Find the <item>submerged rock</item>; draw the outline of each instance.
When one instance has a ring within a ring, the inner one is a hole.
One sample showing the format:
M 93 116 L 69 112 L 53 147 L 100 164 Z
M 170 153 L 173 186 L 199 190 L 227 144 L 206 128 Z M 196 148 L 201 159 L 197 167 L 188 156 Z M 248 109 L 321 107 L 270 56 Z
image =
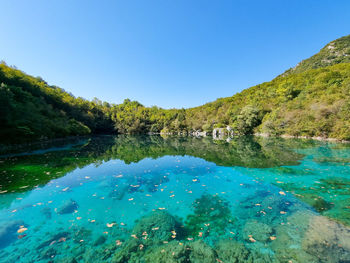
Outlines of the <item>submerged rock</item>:
M 294 203 L 292 203 L 282 195 L 278 194 L 272 194 L 271 192 L 258 190 L 255 194 L 250 196 L 246 198 L 240 202 L 240 206 L 235 210 L 235 215 L 241 220 L 246 220 L 255 219 L 258 221 L 270 226 L 273 225 L 279 224 L 284 216 L 281 211 L 288 213 L 288 214 L 297 208 Z
M 350 226 L 350 206 L 349 208 L 350 200 L 350 195 L 349 198 L 346 198 L 338 200 L 334 203 L 334 207 L 331 209 L 327 211 L 322 213 L 322 215 L 332 218 L 337 221 L 343 223 L 348 226 Z
M 201 240 L 197 240 L 197 241 L 188 244 L 189 249 L 190 251 L 189 258 L 189 262 L 202 263 L 204 263 L 215 262 L 216 258 L 216 254 L 214 250 L 208 245 Z
M 319 259 L 309 254 L 301 248 L 301 241 L 308 227 L 308 222 L 310 217 L 314 215 L 314 213 L 305 209 L 304 211 L 299 211 L 294 213 L 287 218 L 287 222 L 283 225 L 281 224 L 276 227 L 275 240 L 271 242 L 271 247 L 275 253 L 277 259 L 281 262 L 300 262 L 317 263 Z
M 267 252 L 262 253 L 259 249 L 254 249 L 249 250 L 244 244 L 230 239 L 225 239 L 218 242 L 215 247 L 218 259 L 217 262 L 232 263 L 281 263 L 274 257 L 273 253 Z
M 47 247 L 41 251 L 40 255 L 40 259 L 43 260 L 51 260 L 56 256 L 57 252 L 53 247 Z
M 74 258 L 69 257 L 71 256 L 67 256 L 67 257 L 56 259 L 55 260 L 56 263 L 78 263 L 78 261 Z
M 211 263 L 216 262 L 216 255 L 214 250 L 209 246 L 202 241 L 199 240 L 194 242 L 188 243 L 183 243 L 176 241 L 172 241 L 167 244 L 150 249 L 145 255 L 145 262 L 154 263 L 183 263 L 187 262 L 200 263 Z
M 243 229 L 243 237 L 245 240 L 249 240 L 252 238 L 257 241 L 262 242 L 267 242 L 272 234 L 273 230 L 272 229 L 269 225 L 259 222 L 255 220 L 248 220 L 245 225 Z
M 276 240 L 272 241 L 272 248 L 275 252 L 277 259 L 281 262 L 297 262 L 320 263 L 341 263 L 350 262 L 350 228 L 333 221 L 328 218 L 309 211 L 297 211 L 287 218 L 287 223 L 279 226 L 276 229 Z
M 225 240 L 220 240 L 216 246 L 216 251 L 219 259 L 224 262 L 233 262 L 231 263 L 246 262 L 248 259 L 250 254 L 248 250 L 244 245 L 243 243 L 239 243 L 239 242 L 227 239 Z
M 14 220 L 10 221 L 0 222 L 0 248 L 6 247 L 8 245 L 16 239 L 17 230 L 19 229 L 21 225 L 24 225 L 24 222 L 20 220 Z
M 122 247 L 117 250 L 111 262 L 122 263 L 126 262 L 133 263 L 183 263 L 187 262 L 200 263 L 229 262 L 228 263 L 242 262 L 259 263 L 275 262 L 270 254 L 260 254 L 257 252 L 250 251 L 241 243 L 229 239 L 220 241 L 214 246 L 209 245 L 207 241 L 201 240 L 192 241 L 192 238 L 185 238 L 182 228 L 177 220 L 167 212 L 161 211 L 156 211 L 142 218 L 135 226 L 131 233 L 131 237 L 124 243 Z M 263 233 L 266 235 L 272 231 L 264 225 L 264 229 Z M 204 212 L 207 210 L 199 210 Z M 263 239 L 267 238 L 264 235 Z
M 168 244 L 152 248 L 153 249 L 149 250 L 145 256 L 145 260 L 146 262 L 163 263 L 182 263 L 189 262 L 189 260 L 188 260 L 190 252 L 187 246 L 181 245 L 179 245 L 177 241 L 173 241 Z
M 169 241 L 173 239 L 181 239 L 184 235 L 184 231 L 180 223 L 176 219 L 176 218 L 171 215 L 167 212 L 163 211 L 156 211 L 151 213 L 151 214 L 140 219 L 133 229 L 132 234 L 138 238 L 143 239 L 148 242 L 146 243 L 153 242 L 158 242 Z
M 41 209 L 41 213 L 45 216 L 46 219 L 51 219 L 52 215 L 51 213 L 51 209 L 49 207 L 45 207 Z
M 63 231 L 65 232 L 60 232 L 52 236 L 47 240 L 41 243 L 37 248 L 39 250 L 44 248 L 51 245 L 49 244 L 51 244 L 65 240 L 69 238 L 70 236 L 69 232 L 67 232 Z
M 196 199 L 193 204 L 194 209 L 194 213 L 187 216 L 185 224 L 188 234 L 194 237 L 199 235 L 204 238 L 210 235 L 214 235 L 218 236 L 228 232 L 227 229 L 232 227 L 234 220 L 232 216 L 229 203 L 224 199 L 216 195 L 203 194 L 200 198 Z
M 99 246 L 105 243 L 107 239 L 105 236 L 101 235 L 100 237 L 95 240 L 94 245 L 95 246 Z
M 75 232 L 72 235 L 72 240 L 73 238 L 74 242 L 79 244 L 81 241 L 82 240 L 89 240 L 91 236 L 92 231 L 89 229 L 85 227 L 76 226 L 71 229 Z
M 111 197 L 113 199 L 118 200 L 122 200 L 127 192 L 128 192 L 129 186 L 125 185 L 121 186 L 120 186 L 116 189 L 115 189 L 109 193 L 109 197 Z
M 323 216 L 312 216 L 309 221 L 309 226 L 305 234 L 302 244 L 303 249 L 312 255 L 318 257 L 321 262 L 327 262 L 331 263 L 342 262 L 350 262 L 350 228 L 330 220 Z
M 153 246 L 159 246 L 164 242 L 168 242 L 175 239 L 181 239 L 183 236 L 183 230 L 180 224 L 173 216 L 168 213 L 164 211 L 156 211 L 146 216 L 141 218 L 140 220 L 135 226 L 132 231 L 131 237 L 123 244 L 122 248 L 118 250 L 113 259 L 115 263 L 116 262 L 139 262 L 140 259 L 149 248 Z
M 64 201 L 62 205 L 57 209 L 57 213 L 60 214 L 68 214 L 72 213 L 76 210 L 77 210 L 79 206 L 78 206 L 77 202 L 71 199 L 69 200 Z
M 135 260 L 137 259 L 141 259 L 139 258 L 143 256 L 143 250 L 140 249 L 141 242 L 139 240 L 135 239 L 129 239 L 122 247 L 121 249 L 117 251 L 113 258 L 113 262 L 119 263 L 130 262 L 139 262 Z
M 107 245 L 105 244 L 97 248 L 91 249 L 86 249 L 82 255 L 80 260 L 78 261 L 81 262 L 86 262 L 101 263 L 110 262 L 117 247 L 115 244 L 116 243 L 112 243 Z
M 335 205 L 329 202 L 328 202 L 322 197 L 321 196 L 310 193 L 303 193 L 302 198 L 301 196 L 302 201 L 312 206 L 317 212 L 321 213 L 329 210 L 333 208 L 334 206 Z

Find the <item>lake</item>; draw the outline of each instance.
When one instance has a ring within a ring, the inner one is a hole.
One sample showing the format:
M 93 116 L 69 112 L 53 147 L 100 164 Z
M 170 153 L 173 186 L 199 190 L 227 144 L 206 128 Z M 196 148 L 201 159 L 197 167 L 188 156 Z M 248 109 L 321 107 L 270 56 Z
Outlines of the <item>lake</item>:
M 33 145 L 1 153 L 0 160 L 0 262 L 216 262 L 350 262 L 350 144 L 294 139 L 243 137 L 215 140 L 211 138 L 181 137 L 153 136 L 102 136 L 70 139 Z

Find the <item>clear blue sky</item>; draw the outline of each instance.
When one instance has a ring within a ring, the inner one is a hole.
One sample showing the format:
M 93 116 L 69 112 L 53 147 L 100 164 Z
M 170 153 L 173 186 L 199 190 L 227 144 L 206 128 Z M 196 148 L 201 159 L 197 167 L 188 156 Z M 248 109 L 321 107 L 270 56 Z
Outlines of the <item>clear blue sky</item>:
M 138 101 L 147 106 L 156 105 L 164 108 L 197 106 L 220 97 L 230 96 L 248 87 L 270 80 L 287 69 L 315 53 L 330 41 L 350 33 L 350 1 L 322 0 L 255 1 L 217 0 L 153 0 L 95 1 L 33 0 L 29 1 L 11 0 L 0 0 L 0 59 L 34 76 L 40 76 L 51 84 L 55 84 L 74 94 L 89 99 L 96 97 L 109 102 L 120 103 L 126 98 Z

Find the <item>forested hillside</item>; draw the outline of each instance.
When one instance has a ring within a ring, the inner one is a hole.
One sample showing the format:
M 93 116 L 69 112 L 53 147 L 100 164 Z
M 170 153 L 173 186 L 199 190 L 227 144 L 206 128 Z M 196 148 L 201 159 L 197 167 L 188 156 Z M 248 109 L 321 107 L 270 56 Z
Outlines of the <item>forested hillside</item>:
M 125 100 L 123 104 L 111 104 L 95 99 L 91 102 L 80 97 L 76 98 L 71 94 L 58 87 L 48 85 L 41 77 L 32 77 L 13 67 L 8 67 L 4 61 L 0 65 L 0 143 L 22 142 L 37 139 L 44 139 L 80 135 L 114 133 L 134 133 L 160 132 L 165 128 L 174 131 L 187 129 L 185 122 L 185 110 L 166 110 L 156 107 L 147 108 L 135 101 Z
M 30 76 L 12 67 L 8 67 L 5 63 L 0 63 L 0 125 L 1 123 L 0 136 L 2 142 L 16 142 L 42 138 L 53 138 L 77 135 L 85 135 L 91 133 L 102 133 L 111 131 L 113 127 L 112 123 L 106 114 L 110 106 L 107 104 L 102 104 L 97 101 L 90 102 L 81 98 L 76 98 L 59 87 L 53 86 L 49 86 L 43 79 Z
M 316 54 L 309 58 L 302 61 L 297 65 L 295 67 L 288 70 L 281 75 L 287 75 L 295 73 L 301 73 L 306 71 L 306 70 L 319 68 L 342 63 L 350 63 L 350 35 L 346 36 L 330 42 Z
M 313 136 L 329 137 L 350 140 L 350 35 L 331 42 L 323 48 L 320 52 L 279 76 L 273 80 L 247 89 L 230 97 L 222 98 L 198 107 L 187 109 L 171 109 L 167 110 L 156 107 L 146 107 L 138 102 L 126 99 L 123 104 L 111 104 L 97 100 L 89 101 L 79 97 L 77 98 L 58 87 L 49 85 L 39 77 L 32 77 L 13 67 L 7 66 L 4 62 L 0 64 L 0 142 L 4 143 L 19 142 L 37 139 L 55 138 L 69 136 L 102 133 L 145 133 L 149 132 L 160 133 L 187 133 L 198 130 L 211 132 L 213 128 L 231 126 L 236 134 L 240 135 L 260 132 L 274 135 Z
M 260 132 L 273 135 L 312 136 L 330 137 L 341 139 L 350 139 L 350 124 L 349 120 L 350 112 L 350 83 L 349 79 L 350 73 L 350 35 L 338 39 L 329 43 L 318 53 L 310 58 L 303 61 L 294 68 L 287 71 L 273 80 L 247 89 L 231 97 L 223 98 L 196 108 L 189 109 L 186 116 L 190 127 L 197 129 L 209 129 L 213 127 L 223 127 L 230 124 L 236 133 L 241 134 Z
M 187 120 L 194 128 L 231 125 L 237 133 L 242 134 L 261 132 L 276 135 L 286 134 L 296 136 L 318 136 L 342 139 L 350 139 L 350 64 L 341 64 L 307 71 L 303 73 L 290 75 L 286 77 L 279 77 L 269 82 L 264 83 L 245 90 L 231 97 L 218 100 L 197 108 L 189 109 L 187 113 Z

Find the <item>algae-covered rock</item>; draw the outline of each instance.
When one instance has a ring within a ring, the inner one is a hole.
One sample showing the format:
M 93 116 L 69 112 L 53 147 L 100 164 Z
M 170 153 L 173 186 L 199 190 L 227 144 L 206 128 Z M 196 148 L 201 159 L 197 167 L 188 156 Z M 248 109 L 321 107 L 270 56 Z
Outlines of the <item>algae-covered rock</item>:
M 50 244 L 55 243 L 63 239 L 66 240 L 70 238 L 70 233 L 65 231 L 61 232 L 59 232 L 55 234 L 50 237 L 45 241 L 41 243 L 37 246 L 37 250 L 43 249 L 44 248 L 50 246 Z
M 150 247 L 154 246 L 158 246 L 166 242 L 177 239 L 181 239 L 183 236 L 183 230 L 180 223 L 171 215 L 164 211 L 156 211 L 146 216 L 141 218 L 140 220 L 135 226 L 132 231 L 131 237 L 123 244 L 122 248 L 117 251 L 114 256 L 113 262 L 138 262 L 142 258 L 144 254 Z
M 67 256 L 67 257 L 55 259 L 55 262 L 58 263 L 78 263 L 78 261 L 76 259 L 69 256 Z
M 323 215 L 331 218 L 339 222 L 343 223 L 348 226 L 350 226 L 350 205 L 349 207 L 350 202 L 350 198 L 346 198 L 335 201 L 333 208 L 321 214 Z
M 220 240 L 216 246 L 216 252 L 219 259 L 224 262 L 236 263 L 245 262 L 248 260 L 250 254 L 248 250 L 244 245 L 243 243 L 239 243 L 239 242 L 227 239 L 227 240 Z
M 154 247 L 148 251 L 147 252 L 145 256 L 145 261 L 147 262 L 158 263 L 181 263 L 188 262 L 190 251 L 189 247 L 185 245 L 179 245 L 179 242 L 175 241 L 173 241 L 161 246 L 158 246 Z
M 230 239 L 225 239 L 218 242 L 216 246 L 216 251 L 219 262 L 232 263 L 277 263 L 277 261 L 272 254 L 266 253 L 261 253 L 258 251 L 252 250 L 248 250 L 243 243 L 238 242 Z
M 189 261 L 189 262 L 198 263 L 206 263 L 215 262 L 216 258 L 216 253 L 209 245 L 205 244 L 202 240 L 198 240 L 194 242 L 189 244 L 188 247 L 190 248 Z
M 168 244 L 152 248 L 146 253 L 145 258 L 145 262 L 154 263 L 183 263 L 187 262 L 200 263 L 212 263 L 216 261 L 216 255 L 213 249 L 202 241 L 198 239 L 198 241 L 183 244 L 183 243 L 176 241 L 169 242 Z
M 210 234 L 214 234 L 219 235 L 223 234 L 229 231 L 224 231 L 233 224 L 234 220 L 231 213 L 229 203 L 225 200 L 216 195 L 204 194 L 193 203 L 194 210 L 194 214 L 192 214 L 187 216 L 185 224 L 188 234 L 194 237 L 200 234 L 204 237 Z
M 78 226 L 71 229 L 74 231 L 72 238 L 74 242 L 79 244 L 81 241 L 82 240 L 89 240 L 92 232 L 90 229 L 83 227 Z
M 120 250 L 117 251 L 113 258 L 113 262 L 119 263 L 128 262 L 139 262 L 135 259 L 138 259 L 142 257 L 144 253 L 143 248 L 141 251 L 140 247 L 141 243 L 139 240 L 135 239 L 129 239 L 123 246 Z
M 285 196 L 280 194 L 273 194 L 267 191 L 259 191 L 261 190 L 255 192 L 255 194 L 249 196 L 240 202 L 240 206 L 235 210 L 235 214 L 240 220 L 244 220 L 255 219 L 265 224 L 270 225 L 274 225 L 279 222 L 285 217 L 284 214 L 281 214 L 281 210 L 287 214 L 290 213 L 293 208 L 294 203 L 287 201 Z
M 95 246 L 94 246 L 90 249 L 86 249 L 85 253 L 82 256 L 82 260 L 81 258 L 80 262 L 86 262 L 101 263 L 110 262 L 110 261 L 113 256 L 113 255 L 117 248 L 116 244 L 114 242 L 110 244 L 105 244 L 99 247 L 97 250 Z
M 275 250 L 275 254 L 278 261 L 278 262 L 283 263 L 291 263 L 289 262 L 298 263 L 305 263 L 303 262 L 312 263 L 318 263 L 319 261 L 317 258 L 311 255 L 300 249 L 300 247 L 291 247 L 286 245 L 286 246 L 280 248 Z
M 57 252 L 53 247 L 47 247 L 43 249 L 40 254 L 40 259 L 43 260 L 51 260 L 56 256 Z
M 272 234 L 273 231 L 271 227 L 263 223 L 259 222 L 255 220 L 248 220 L 245 225 L 243 229 L 243 238 L 247 240 L 253 240 L 253 239 L 260 242 L 267 242 Z
M 149 242 L 156 242 L 169 241 L 175 239 L 180 239 L 184 236 L 184 231 L 179 222 L 171 215 L 165 211 L 158 210 L 153 212 L 145 217 L 142 217 L 132 230 L 132 234 L 136 236 L 136 238 Z
M 333 206 L 334 208 L 334 204 L 330 204 L 332 203 L 326 201 L 323 197 L 315 194 L 309 193 L 303 193 L 302 197 L 300 197 L 302 201 L 312 206 L 317 212 L 321 213 L 328 210 L 332 209 Z

